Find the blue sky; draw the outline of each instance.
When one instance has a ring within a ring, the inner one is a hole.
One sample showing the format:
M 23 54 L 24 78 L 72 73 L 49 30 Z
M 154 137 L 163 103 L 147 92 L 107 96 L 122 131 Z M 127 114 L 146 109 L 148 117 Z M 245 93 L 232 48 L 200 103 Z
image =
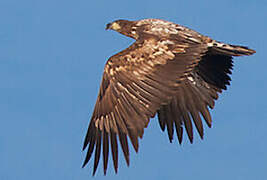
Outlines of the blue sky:
M 186 138 L 182 145 L 178 145 L 177 140 L 170 144 L 166 132 L 162 133 L 156 119 L 152 119 L 140 143 L 139 154 L 135 153 L 131 146 L 130 169 L 126 166 L 120 150 L 119 155 L 119 172 L 116 176 L 113 170 L 112 163 L 109 164 L 107 176 L 103 177 L 102 166 L 102 160 L 94 179 L 166 179 L 170 180 L 179 179 L 189 180 L 202 179 L 214 179 L 218 180 L 233 179 L 237 180 L 256 179 L 265 179 L 267 167 L 267 144 L 266 140 L 267 114 L 267 76 L 266 72 L 267 62 L 266 58 L 267 42 L 266 34 L 267 30 L 267 1 L 232 0 L 216 1 L 212 0 L 192 1 L 167 0 L 163 1 L 149 0 L 144 2 L 140 0 L 132 1 L 119 0 L 115 1 L 63 0 L 48 0 L 44 1 L 28 0 L 0 0 L 0 120 L 0 180 L 7 180 L 25 179 L 29 180 L 42 179 L 86 180 L 91 179 L 93 161 L 86 168 L 82 169 L 81 165 L 85 155 L 81 150 L 90 115 L 93 110 L 105 62 L 112 55 L 127 47 L 133 40 L 122 36 L 115 32 L 104 30 L 105 24 L 114 20 L 123 18 L 133 20 L 147 18 L 159 18 L 175 22 L 189 27 L 215 39 L 234 44 L 246 45 L 258 51 L 254 56 L 235 58 L 232 86 L 220 96 L 212 113 L 214 126 L 210 129 L 205 126 L 205 136 L 203 141 L 197 137 L 192 146 Z

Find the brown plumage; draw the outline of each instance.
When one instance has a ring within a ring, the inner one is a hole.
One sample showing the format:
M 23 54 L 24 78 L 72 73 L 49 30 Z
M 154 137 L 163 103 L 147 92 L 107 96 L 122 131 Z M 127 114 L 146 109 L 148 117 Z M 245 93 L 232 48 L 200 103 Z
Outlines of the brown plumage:
M 135 21 L 119 20 L 107 25 L 107 29 L 111 29 L 132 38 L 136 40 L 131 46 L 110 58 L 106 63 L 101 84 L 99 93 L 84 143 L 83 151 L 88 146 L 87 154 L 84 162 L 83 167 L 87 164 L 90 159 L 93 152 L 95 152 L 93 175 L 95 174 L 102 152 L 103 158 L 104 175 L 106 173 L 109 151 L 112 155 L 115 172 L 117 172 L 118 166 L 118 139 L 128 166 L 129 164 L 129 156 L 128 137 L 137 153 L 138 149 L 138 139 L 143 137 L 144 129 L 148 125 L 149 119 L 158 114 L 159 123 L 162 130 L 167 129 L 170 142 L 173 140 L 173 134 L 175 130 L 180 144 L 182 142 L 184 127 L 191 143 L 193 142 L 193 123 L 202 139 L 203 137 L 203 128 L 202 119 L 204 119 L 210 128 L 212 121 L 208 108 L 213 108 L 219 93 L 226 89 L 226 85 L 230 84 L 230 77 L 232 66 L 232 56 L 250 55 L 256 52 L 246 47 L 226 44 L 211 39 L 185 27 L 169 22 L 157 19 L 144 19 L 146 20 Z

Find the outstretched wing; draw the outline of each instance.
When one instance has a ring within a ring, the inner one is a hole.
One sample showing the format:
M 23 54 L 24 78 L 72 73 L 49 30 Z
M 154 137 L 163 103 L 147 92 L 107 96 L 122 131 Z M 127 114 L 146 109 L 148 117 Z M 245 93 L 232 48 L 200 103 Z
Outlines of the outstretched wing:
M 216 54 L 209 52 L 202 57 L 200 62 L 181 84 L 179 88 L 178 92 L 175 97 L 170 104 L 161 106 L 160 110 L 158 110 L 158 117 L 161 128 L 164 132 L 166 125 L 170 142 L 172 141 L 173 137 L 174 127 L 175 127 L 179 142 L 180 143 L 182 142 L 183 132 L 183 128 L 184 126 L 191 144 L 193 141 L 193 121 L 201 138 L 203 138 L 203 128 L 201 115 L 206 122 L 209 127 L 211 127 L 212 120 L 210 115 L 209 108 L 214 108 L 215 101 L 218 97 L 218 93 L 222 93 L 222 90 L 226 90 L 226 85 L 230 85 L 230 77 L 232 66 L 232 57 L 227 55 Z
M 218 94 L 227 89 L 226 85 L 230 85 L 231 80 L 230 76 L 233 65 L 232 56 L 252 55 L 256 51 L 243 46 L 231 45 L 218 42 L 203 36 L 203 40 L 207 41 L 209 48 L 205 55 L 201 57 L 201 59 L 197 66 L 189 73 L 179 87 L 178 91 L 170 104 L 161 106 L 160 110 L 158 110 L 158 117 L 161 128 L 164 132 L 166 125 L 170 142 L 173 140 L 174 125 L 176 130 L 179 142 L 182 143 L 183 127 L 185 127 L 188 136 L 191 143 L 193 142 L 193 121 L 201 138 L 203 138 L 203 128 L 201 115 L 209 127 L 211 127 L 212 120 L 208 108 L 214 108 L 215 100 L 218 99 Z
M 106 172 L 108 162 L 109 146 L 110 143 L 115 172 L 117 172 L 118 164 L 118 147 L 117 138 L 118 136 L 127 165 L 129 165 L 129 151 L 127 137 L 128 136 L 136 152 L 138 151 L 138 137 L 141 138 L 145 128 L 148 124 L 150 117 L 153 117 L 161 105 L 168 104 L 176 93 L 182 81 L 192 70 L 196 66 L 202 55 L 206 51 L 207 47 L 189 40 L 182 39 L 180 42 L 177 38 L 174 42 L 164 39 L 157 39 L 151 35 L 136 42 L 125 50 L 111 57 L 106 64 L 101 85 L 99 94 L 86 136 L 83 149 L 89 146 L 83 167 L 87 164 L 91 157 L 93 151 L 95 151 L 94 166 L 93 174 L 95 174 L 99 161 L 102 148 L 103 157 L 104 173 Z

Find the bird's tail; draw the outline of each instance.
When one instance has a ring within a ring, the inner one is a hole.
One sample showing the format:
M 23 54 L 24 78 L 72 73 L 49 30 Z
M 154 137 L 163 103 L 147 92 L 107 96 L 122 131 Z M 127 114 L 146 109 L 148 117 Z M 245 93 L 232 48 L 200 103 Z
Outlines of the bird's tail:
M 219 42 L 212 42 L 212 49 L 219 53 L 220 53 L 231 56 L 235 56 L 250 55 L 254 54 L 257 51 L 248 48 L 248 47 L 236 45 L 232 45 Z

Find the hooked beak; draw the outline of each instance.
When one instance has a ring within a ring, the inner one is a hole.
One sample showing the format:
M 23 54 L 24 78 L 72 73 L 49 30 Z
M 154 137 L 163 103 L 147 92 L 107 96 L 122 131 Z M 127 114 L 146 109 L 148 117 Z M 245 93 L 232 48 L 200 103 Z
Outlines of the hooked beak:
M 108 23 L 106 26 L 105 30 L 107 30 L 111 29 L 111 23 Z
M 108 23 L 106 26 L 106 30 L 110 29 L 113 30 L 118 31 L 122 28 L 121 27 L 117 22 L 111 22 L 113 23 Z

